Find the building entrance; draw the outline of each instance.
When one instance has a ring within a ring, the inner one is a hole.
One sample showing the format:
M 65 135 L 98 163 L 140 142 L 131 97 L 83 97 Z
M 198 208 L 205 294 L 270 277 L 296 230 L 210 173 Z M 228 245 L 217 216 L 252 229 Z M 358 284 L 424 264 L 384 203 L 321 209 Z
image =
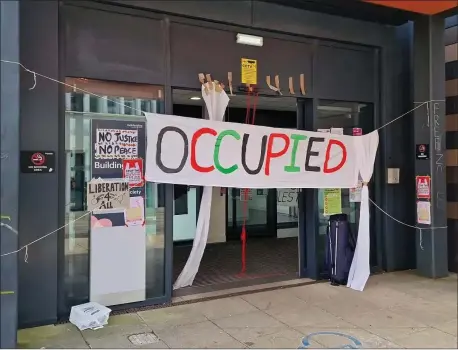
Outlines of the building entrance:
M 247 189 L 233 188 L 225 189 L 215 188 L 213 194 L 211 222 L 208 243 L 199 270 L 192 287 L 175 291 L 175 295 L 182 295 L 279 281 L 297 278 L 299 274 L 299 247 L 298 208 L 297 193 L 295 189 L 288 189 L 288 193 L 296 194 L 292 204 L 283 200 L 286 194 L 276 189 Z M 259 96 L 257 102 L 255 125 L 296 129 L 297 125 L 296 99 L 288 97 L 271 97 Z M 174 281 L 184 267 L 191 250 L 198 214 L 197 207 L 195 219 L 185 227 L 175 227 L 177 212 L 174 216 Z M 186 117 L 201 117 L 205 113 L 203 101 L 198 99 L 200 93 L 191 91 L 174 90 L 174 114 Z M 243 95 L 231 96 L 224 120 L 235 123 L 245 123 L 247 98 Z M 241 275 L 242 261 L 241 231 L 244 220 L 246 225 L 247 241 L 245 258 L 247 271 Z M 196 188 L 197 200 L 187 202 L 188 206 L 198 205 L 202 189 Z M 178 200 L 175 194 L 175 209 Z

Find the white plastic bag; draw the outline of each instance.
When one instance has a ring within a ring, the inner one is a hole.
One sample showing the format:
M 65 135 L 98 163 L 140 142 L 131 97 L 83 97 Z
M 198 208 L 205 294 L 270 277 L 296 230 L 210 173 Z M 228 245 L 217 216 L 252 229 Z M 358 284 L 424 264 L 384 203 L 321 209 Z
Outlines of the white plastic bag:
M 108 323 L 108 320 L 110 313 L 112 310 L 98 303 L 94 302 L 90 302 L 88 303 L 82 304 L 72 307 L 71 310 L 69 321 L 81 330 L 90 329 L 96 329 L 101 328 Z

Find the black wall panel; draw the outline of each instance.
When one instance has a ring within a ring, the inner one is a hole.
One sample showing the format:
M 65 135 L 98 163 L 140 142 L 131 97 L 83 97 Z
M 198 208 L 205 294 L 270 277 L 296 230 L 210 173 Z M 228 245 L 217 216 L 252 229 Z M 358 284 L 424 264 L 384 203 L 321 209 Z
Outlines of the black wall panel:
M 236 32 L 227 31 L 173 23 L 171 29 L 172 85 L 178 87 L 199 87 L 198 73 L 210 73 L 214 79 L 226 82 L 228 71 L 233 73 L 233 85 L 236 86 L 241 83 L 241 58 L 258 59 L 258 83 L 262 89 L 266 89 L 266 75 L 270 75 L 273 85 L 273 78 L 277 73 L 280 77 L 280 83 L 283 90 L 288 91 L 288 77 L 293 76 L 296 85 L 295 90 L 299 92 L 299 74 L 303 73 L 307 82 L 311 82 L 311 46 L 305 43 L 281 40 L 268 37 L 264 37 L 264 43 L 262 47 L 242 45 L 236 43 Z M 312 91 L 310 84 L 307 90 Z
M 58 208 L 58 179 L 61 175 L 58 170 L 59 140 L 59 84 L 49 80 L 38 77 L 36 87 L 30 90 L 34 83 L 33 75 L 27 72 L 21 71 L 20 140 L 20 151 L 54 151 L 56 155 L 56 172 L 49 174 L 20 174 L 19 225 L 19 246 L 23 246 L 59 228 Z M 58 270 L 58 235 L 64 233 L 60 231 L 32 245 L 28 250 L 28 262 L 24 261 L 24 251 L 18 254 L 19 278 L 19 306 L 18 315 L 20 326 L 27 326 L 54 322 L 57 316 Z M 58 36 L 59 10 L 59 2 L 51 1 L 20 1 L 20 53 L 21 61 L 26 67 L 39 73 L 54 78 L 59 78 L 59 40 Z
M 65 12 L 66 42 L 66 72 L 67 76 L 81 77 L 106 80 L 155 84 L 163 84 L 165 79 L 164 66 L 164 47 L 163 32 L 160 20 L 147 18 L 76 7 L 66 7 Z
M 316 64 L 314 71 L 315 96 L 321 98 L 343 100 L 364 102 L 373 101 L 375 94 L 374 87 L 375 69 L 373 52 L 367 50 L 363 51 L 327 46 L 320 46 L 316 54 Z
M 185 16 L 195 18 L 218 21 L 235 24 L 250 26 L 252 21 L 252 0 L 226 0 L 222 1 L 202 0 L 153 0 L 112 0 L 113 3 L 118 3 L 140 8 Z
M 253 1 L 253 27 L 303 35 L 310 37 L 334 40 L 344 42 L 361 44 L 373 46 L 383 46 L 390 45 L 395 34 L 395 28 L 389 26 L 371 22 L 336 16 L 328 14 L 308 11 L 297 8 L 266 2 L 268 1 Z

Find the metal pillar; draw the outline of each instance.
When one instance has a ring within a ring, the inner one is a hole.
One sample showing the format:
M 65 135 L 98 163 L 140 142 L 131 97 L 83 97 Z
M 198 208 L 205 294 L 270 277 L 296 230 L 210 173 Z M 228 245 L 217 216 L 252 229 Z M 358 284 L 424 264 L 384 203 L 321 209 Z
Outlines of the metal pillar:
M 0 63 L 0 127 L 1 131 L 0 146 L 1 163 L 0 170 L 0 184 L 1 194 L 0 211 L 2 225 L 0 229 L 0 250 L 1 254 L 16 250 L 18 246 L 18 238 L 17 233 L 13 232 L 18 227 L 19 163 L 19 66 L 12 64 Z M 0 287 L 1 291 L 0 320 L 0 348 L 16 348 L 17 336 L 17 302 L 18 286 L 17 255 L 13 254 L 0 258 Z M 1 59 L 19 62 L 19 1 L 0 1 L 0 27 Z
M 415 159 L 415 176 L 431 176 L 431 225 L 417 225 L 422 228 L 435 227 L 446 227 L 447 223 L 445 144 L 445 60 L 444 43 L 445 23 L 444 18 L 437 16 L 425 16 L 414 21 L 414 45 L 413 49 L 414 71 L 413 79 L 415 107 L 424 102 L 429 101 L 414 111 L 414 129 L 416 153 L 419 145 L 423 144 L 429 147 L 428 156 L 422 159 Z M 420 275 L 431 278 L 440 278 L 448 275 L 447 246 L 447 228 L 438 229 L 424 229 L 416 231 L 416 254 L 417 270 Z

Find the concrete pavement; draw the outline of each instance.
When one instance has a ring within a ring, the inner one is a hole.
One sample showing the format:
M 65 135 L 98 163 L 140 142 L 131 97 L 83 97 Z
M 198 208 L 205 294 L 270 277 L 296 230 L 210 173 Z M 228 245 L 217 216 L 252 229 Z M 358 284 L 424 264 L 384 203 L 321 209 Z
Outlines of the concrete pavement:
M 357 292 L 344 287 L 335 287 L 322 283 L 251 294 L 110 317 L 108 326 L 95 331 L 89 330 L 81 332 L 70 324 L 34 328 L 18 331 L 18 347 L 25 348 L 241 348 L 297 348 L 301 346 L 307 348 L 342 348 L 346 345 L 365 348 L 457 348 L 457 275 L 438 280 L 417 277 L 414 272 L 399 272 L 372 276 L 364 292 Z

